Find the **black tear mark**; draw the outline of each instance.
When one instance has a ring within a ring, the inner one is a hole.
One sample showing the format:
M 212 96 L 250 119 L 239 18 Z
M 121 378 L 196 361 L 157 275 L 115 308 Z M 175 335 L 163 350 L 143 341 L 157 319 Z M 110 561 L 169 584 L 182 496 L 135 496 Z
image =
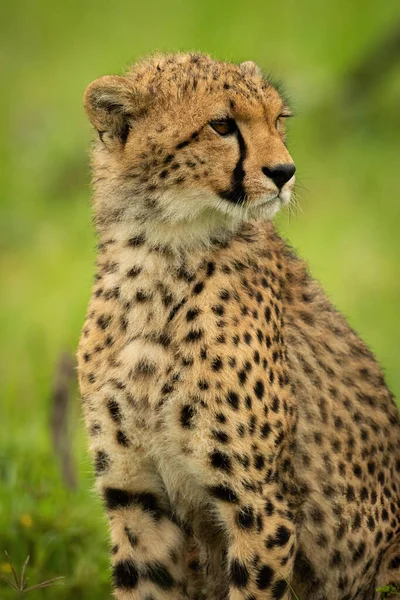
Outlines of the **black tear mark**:
M 246 198 L 246 192 L 243 184 L 245 173 L 243 166 L 244 161 L 247 155 L 247 150 L 245 142 L 239 128 L 237 128 L 237 136 L 239 148 L 239 159 L 232 173 L 231 185 L 230 189 L 220 192 L 220 197 L 236 204 L 243 204 Z

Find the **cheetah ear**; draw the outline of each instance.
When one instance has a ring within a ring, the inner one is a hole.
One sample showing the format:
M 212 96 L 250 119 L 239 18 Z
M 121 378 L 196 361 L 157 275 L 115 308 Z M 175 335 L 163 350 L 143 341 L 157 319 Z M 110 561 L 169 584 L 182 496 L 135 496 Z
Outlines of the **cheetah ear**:
M 84 96 L 84 107 L 91 122 L 97 130 L 101 140 L 105 142 L 104 134 L 107 134 L 107 138 L 116 138 L 123 144 L 126 142 L 133 119 L 138 116 L 140 112 L 144 108 L 140 108 L 139 95 L 132 84 L 130 80 L 125 77 L 115 76 L 104 76 L 91 83 L 86 90 Z
M 240 63 L 239 67 L 240 67 L 241 71 L 246 75 L 254 76 L 258 76 L 262 77 L 263 76 L 262 72 L 260 68 L 255 62 L 251 61 L 247 61 Z

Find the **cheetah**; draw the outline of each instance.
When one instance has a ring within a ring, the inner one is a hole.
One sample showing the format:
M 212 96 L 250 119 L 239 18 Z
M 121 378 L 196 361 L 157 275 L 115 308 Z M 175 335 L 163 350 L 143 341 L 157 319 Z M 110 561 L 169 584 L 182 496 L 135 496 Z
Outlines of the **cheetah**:
M 118 600 L 275 600 L 293 598 L 292 589 L 300 600 L 375 600 L 379 585 L 400 583 L 400 428 L 398 412 L 374 356 L 329 301 L 300 258 L 277 233 L 271 221 L 281 206 L 289 204 L 295 180 L 295 167 L 285 141 L 285 121 L 292 114 L 278 89 L 252 61 L 236 64 L 217 61 L 200 53 L 156 55 L 134 65 L 125 76 L 104 76 L 89 84 L 83 103 L 97 134 L 93 150 L 94 221 L 98 237 L 97 273 L 78 351 L 79 382 L 97 486 L 110 522 L 113 593 Z

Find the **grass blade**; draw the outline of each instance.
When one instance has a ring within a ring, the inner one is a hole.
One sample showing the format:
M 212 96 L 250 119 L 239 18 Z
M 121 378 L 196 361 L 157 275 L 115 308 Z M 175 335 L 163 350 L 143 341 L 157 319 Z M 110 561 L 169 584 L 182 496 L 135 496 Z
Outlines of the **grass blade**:
M 25 574 L 26 568 L 29 562 L 30 558 L 30 556 L 28 555 L 22 567 L 20 579 L 20 585 L 21 589 L 24 589 L 27 582 L 26 580 L 25 582 Z
M 52 585 L 56 585 L 59 582 L 65 578 L 63 576 L 59 576 L 35 585 L 29 587 L 24 589 L 24 592 L 27 592 L 52 586 Z

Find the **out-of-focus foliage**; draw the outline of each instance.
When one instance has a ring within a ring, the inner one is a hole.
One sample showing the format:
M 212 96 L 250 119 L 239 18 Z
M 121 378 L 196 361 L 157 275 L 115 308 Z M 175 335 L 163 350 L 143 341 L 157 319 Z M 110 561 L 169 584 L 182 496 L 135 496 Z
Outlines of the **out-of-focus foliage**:
M 63 351 L 74 353 L 89 296 L 94 266 L 95 240 L 91 225 L 88 154 L 91 133 L 80 102 L 85 86 L 99 75 L 122 72 L 125 66 L 146 53 L 171 50 L 200 50 L 231 61 L 254 59 L 268 72 L 283 80 L 299 117 L 291 124 L 290 147 L 298 168 L 298 192 L 302 209 L 290 217 L 285 213 L 279 219 L 280 230 L 309 262 L 313 274 L 320 279 L 333 300 L 378 355 L 393 391 L 400 393 L 399 349 L 400 265 L 399 217 L 400 213 L 399 141 L 400 125 L 400 57 L 390 50 L 391 61 L 381 53 L 383 41 L 400 28 L 400 9 L 395 3 L 354 0 L 288 2 L 224 0 L 148 2 L 89 0 L 59 2 L 23 0 L 5 3 L 0 10 L 0 158 L 1 344 L 0 377 L 1 426 L 0 445 L 0 551 L 7 549 L 17 566 L 30 554 L 30 584 L 64 574 L 65 585 L 30 593 L 32 600 L 46 598 L 95 600 L 108 597 L 107 536 L 102 511 L 91 489 L 93 484 L 75 387 L 69 417 L 72 428 L 71 442 L 78 471 L 78 491 L 67 490 L 53 452 L 50 418 L 56 365 Z M 5 600 L 15 598 L 15 592 L 0 582 L 1 597 Z M 363 64 L 364 79 L 350 77 Z M 6 574 L 10 566 L 0 558 L 0 567 Z

